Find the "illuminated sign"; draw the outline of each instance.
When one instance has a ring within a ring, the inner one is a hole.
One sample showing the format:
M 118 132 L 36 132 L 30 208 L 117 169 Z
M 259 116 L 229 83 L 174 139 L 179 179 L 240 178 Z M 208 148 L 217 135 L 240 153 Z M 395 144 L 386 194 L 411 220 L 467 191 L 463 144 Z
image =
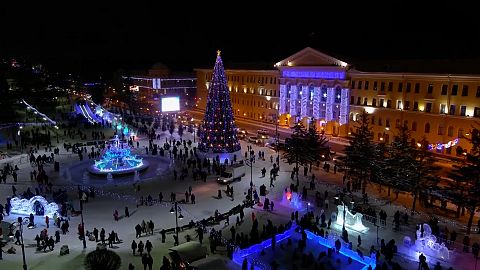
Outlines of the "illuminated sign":
M 161 111 L 164 112 L 169 112 L 180 111 L 180 102 L 179 97 L 167 97 L 161 99 Z
M 296 78 L 311 78 L 336 79 L 345 79 L 345 72 L 341 71 L 306 71 L 290 70 L 286 70 L 284 71 L 283 72 L 283 77 Z

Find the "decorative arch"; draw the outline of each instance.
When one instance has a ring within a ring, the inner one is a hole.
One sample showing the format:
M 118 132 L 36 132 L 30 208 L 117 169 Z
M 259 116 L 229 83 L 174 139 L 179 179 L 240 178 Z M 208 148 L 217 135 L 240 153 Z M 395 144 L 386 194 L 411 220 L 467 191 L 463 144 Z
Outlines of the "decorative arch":
M 55 213 L 60 216 L 59 208 L 57 204 L 53 202 L 49 203 L 44 197 L 40 196 L 35 196 L 30 199 L 21 199 L 17 197 L 12 198 L 10 202 L 11 204 L 11 212 L 14 213 L 26 215 L 34 214 L 35 215 L 39 215 L 38 208 L 36 207 L 43 207 L 43 216 L 48 216 L 52 219 Z

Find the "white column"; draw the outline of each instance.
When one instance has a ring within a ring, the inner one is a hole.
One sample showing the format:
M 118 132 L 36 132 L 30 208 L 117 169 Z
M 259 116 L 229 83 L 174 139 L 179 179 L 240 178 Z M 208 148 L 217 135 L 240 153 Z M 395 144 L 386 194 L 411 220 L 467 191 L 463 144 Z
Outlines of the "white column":
M 315 119 L 319 119 L 320 117 L 320 108 L 321 92 L 320 87 L 314 87 L 313 104 L 313 116 Z
M 327 93 L 326 110 L 326 114 L 325 118 L 327 122 L 332 120 L 333 118 L 333 109 L 335 98 L 335 89 L 333 88 L 327 88 Z
M 297 100 L 297 86 L 295 85 L 291 85 L 290 92 L 290 114 L 292 117 L 296 116 Z
M 307 107 L 309 100 L 308 86 L 303 85 L 301 91 L 302 91 L 301 106 L 301 118 L 309 116 L 308 113 Z
M 284 114 L 287 113 L 286 108 L 287 96 L 286 89 L 286 85 L 281 84 L 280 87 L 280 96 L 279 100 L 280 104 L 279 111 L 280 114 Z
M 348 123 L 349 107 L 349 89 L 347 88 L 343 88 L 341 91 L 341 96 L 340 111 L 340 115 L 339 122 L 341 125 L 346 124 Z

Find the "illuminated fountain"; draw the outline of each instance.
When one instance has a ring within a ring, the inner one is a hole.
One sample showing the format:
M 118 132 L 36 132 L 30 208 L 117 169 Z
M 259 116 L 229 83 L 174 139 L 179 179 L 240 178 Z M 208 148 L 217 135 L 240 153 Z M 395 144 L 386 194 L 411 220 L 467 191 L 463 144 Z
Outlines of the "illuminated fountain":
M 121 143 L 117 135 L 116 135 L 112 143 L 106 151 L 100 160 L 94 162 L 96 163 L 88 168 L 90 173 L 95 174 L 107 175 L 109 174 L 114 175 L 134 173 L 138 171 L 142 171 L 148 167 L 148 162 L 132 154 L 130 149 L 128 145 Z

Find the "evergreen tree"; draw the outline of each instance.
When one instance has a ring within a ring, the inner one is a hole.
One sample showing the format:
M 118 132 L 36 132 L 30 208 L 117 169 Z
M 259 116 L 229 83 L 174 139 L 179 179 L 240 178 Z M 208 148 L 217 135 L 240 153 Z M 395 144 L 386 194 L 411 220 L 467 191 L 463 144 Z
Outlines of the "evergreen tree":
M 203 123 L 202 122 L 203 128 L 201 133 L 199 132 L 200 141 L 199 150 L 203 152 L 224 153 L 232 153 L 240 150 L 241 147 L 237 137 L 237 132 L 230 99 L 230 93 L 228 87 L 222 60 L 220 56 L 220 51 L 218 51 L 216 60 L 209 88 L 209 90 Z
M 112 251 L 105 248 L 101 249 L 97 248 L 96 250 L 91 252 L 86 255 L 84 262 L 85 268 L 88 270 L 95 270 L 99 269 L 106 270 L 118 270 L 121 265 L 121 259 L 119 255 Z
M 371 130 L 368 112 L 364 110 L 357 118 L 356 126 L 350 137 L 350 144 L 345 149 L 345 157 L 342 158 L 344 165 L 347 170 L 349 178 L 362 185 L 362 193 L 365 193 L 367 179 L 369 178 L 372 171 L 375 158 L 375 149 L 373 141 L 373 134 Z
M 412 145 L 411 140 L 410 133 L 407 126 L 399 127 L 399 133 L 394 139 L 391 145 L 387 147 L 387 152 L 385 165 L 382 176 L 388 185 L 394 188 L 398 197 L 398 192 L 403 191 L 410 193 L 413 197 L 412 209 L 412 214 L 414 213 L 417 199 L 421 190 L 427 191 L 436 184 L 436 179 L 434 172 L 439 168 L 433 167 L 434 159 L 425 146 L 417 149 Z M 425 141 L 422 145 L 428 145 Z
M 308 145 L 308 150 L 304 153 L 306 156 L 307 162 L 311 164 L 316 163 L 322 160 L 329 159 L 330 153 L 330 148 L 326 145 L 328 141 L 326 137 L 318 132 L 314 124 L 310 124 L 308 131 L 305 132 L 304 138 L 305 142 L 304 145 Z M 314 123 L 314 121 L 311 122 Z
M 461 166 L 457 166 L 450 175 L 450 176 L 454 181 L 448 190 L 444 194 L 456 204 L 460 207 L 466 207 L 469 212 L 469 217 L 467 225 L 467 234 L 469 234 L 471 230 L 474 215 L 476 210 L 480 205 L 480 131 L 476 128 L 471 131 L 471 138 L 465 138 L 472 144 L 472 150 L 466 156 L 466 158 Z M 455 190 L 451 187 L 457 188 Z
M 299 168 L 299 165 L 305 165 L 309 164 L 310 160 L 308 157 L 307 152 L 311 150 L 307 144 L 306 146 L 305 140 L 306 132 L 305 128 L 302 123 L 303 122 L 298 122 L 293 128 L 293 133 L 290 138 L 286 141 L 286 148 L 283 154 L 283 158 L 289 163 L 295 163 L 295 168 Z M 298 173 L 297 178 L 298 180 Z

